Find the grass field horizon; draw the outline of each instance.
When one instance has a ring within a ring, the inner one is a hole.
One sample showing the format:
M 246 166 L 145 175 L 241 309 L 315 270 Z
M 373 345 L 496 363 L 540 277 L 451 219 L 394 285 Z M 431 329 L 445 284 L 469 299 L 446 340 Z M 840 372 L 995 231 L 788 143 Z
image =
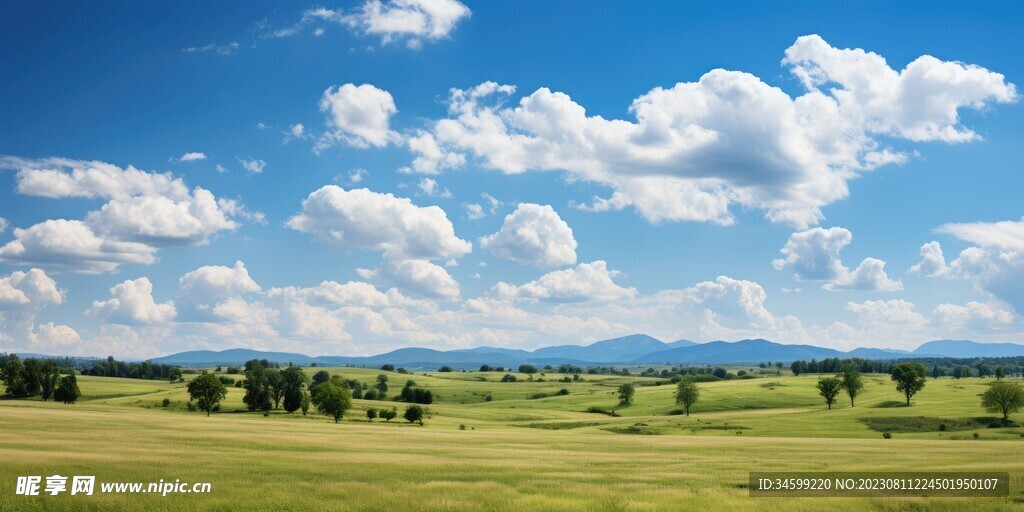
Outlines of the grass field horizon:
M 345 510 L 680 510 L 745 509 L 754 510 L 820 510 L 822 502 L 804 498 L 749 498 L 746 486 L 750 471 L 1008 471 L 1011 475 L 1011 497 L 971 499 L 975 510 L 1024 509 L 1024 429 L 1016 425 L 1024 416 L 1013 413 L 1010 426 L 989 426 L 984 422 L 999 416 L 984 412 L 978 397 L 994 379 L 930 379 L 908 408 L 887 375 L 865 374 L 865 391 L 852 409 L 843 398 L 829 411 L 815 389 L 818 375 L 778 375 L 698 384 L 703 394 L 688 418 L 675 412 L 674 387 L 664 379 L 629 376 L 585 375 L 582 382 L 535 381 L 498 382 L 504 373 L 469 372 L 400 374 L 368 368 L 306 368 L 307 373 L 322 369 L 371 384 L 378 374 L 388 374 L 392 397 L 408 378 L 435 394 L 423 427 L 399 419 L 368 421 L 364 413 L 368 407 L 406 407 L 400 402 L 355 399 L 340 423 L 318 414 L 248 412 L 241 400 L 244 389 L 230 387 L 219 411 L 210 415 L 187 411 L 186 383 L 85 376 L 78 377 L 83 397 L 74 405 L 32 400 L 0 400 L 0 480 L 10 485 L 19 475 L 89 474 L 101 481 L 143 482 L 178 479 L 212 483 L 212 493 L 200 495 L 97 495 L 90 498 L 0 495 L 0 510 L 170 510 L 303 509 L 330 502 Z M 966 498 L 841 498 L 828 501 L 829 510 L 959 510 Z M 633 404 L 620 407 L 614 390 L 624 381 L 638 384 Z M 570 394 L 530 400 L 535 393 L 550 393 L 566 388 Z M 585 412 L 593 407 L 615 411 L 615 415 Z

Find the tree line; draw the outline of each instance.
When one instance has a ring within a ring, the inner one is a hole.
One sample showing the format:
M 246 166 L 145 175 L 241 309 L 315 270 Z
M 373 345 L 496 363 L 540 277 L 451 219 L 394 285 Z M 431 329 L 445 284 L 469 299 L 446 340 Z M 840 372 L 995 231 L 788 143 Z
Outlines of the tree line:
M 68 404 L 73 404 L 80 398 L 81 394 L 73 367 L 62 365 L 68 360 L 28 358 L 23 361 L 15 354 L 0 354 L 0 379 L 3 383 L 7 394 L 16 398 L 29 398 L 38 396 L 45 401 L 52 399 Z
M 272 409 L 283 409 L 290 414 L 299 411 L 305 416 L 311 408 L 339 422 L 351 407 L 353 398 L 385 400 L 389 390 L 387 374 L 378 375 L 372 387 L 353 379 L 346 379 L 339 375 L 331 375 L 326 371 L 318 371 L 310 379 L 300 366 L 287 366 L 282 368 L 277 364 L 262 360 L 249 360 L 244 365 L 244 380 L 239 383 L 245 391 L 243 402 L 249 410 L 262 412 L 267 416 Z M 219 409 L 219 404 L 226 396 L 227 390 L 223 381 L 214 374 L 205 371 L 189 382 L 187 388 L 190 398 L 198 408 L 209 415 Z M 411 403 L 405 410 L 403 417 L 409 422 L 422 424 L 427 411 L 418 404 L 429 404 L 433 402 L 433 393 L 417 386 L 414 381 L 408 379 L 400 394 L 395 399 Z M 389 421 L 397 416 L 397 408 L 383 409 L 369 408 L 366 413 L 368 420 L 372 421 L 378 417 Z

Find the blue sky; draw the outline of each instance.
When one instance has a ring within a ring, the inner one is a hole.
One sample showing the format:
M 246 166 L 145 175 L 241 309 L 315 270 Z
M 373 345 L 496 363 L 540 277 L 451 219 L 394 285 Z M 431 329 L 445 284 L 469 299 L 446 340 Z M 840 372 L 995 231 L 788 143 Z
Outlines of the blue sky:
M 636 332 L 701 341 L 755 337 L 849 349 L 858 346 L 909 348 L 936 337 L 1024 342 L 1024 234 L 1021 159 L 1020 12 L 1013 4 L 732 3 L 727 5 L 660 3 L 457 2 L 453 0 L 356 1 L 328 3 L 21 4 L 8 7 L 2 23 L 0 113 L 0 350 L 146 357 L 184 349 L 247 347 L 325 354 L 371 354 L 403 346 L 458 348 L 485 344 L 519 348 L 585 342 Z

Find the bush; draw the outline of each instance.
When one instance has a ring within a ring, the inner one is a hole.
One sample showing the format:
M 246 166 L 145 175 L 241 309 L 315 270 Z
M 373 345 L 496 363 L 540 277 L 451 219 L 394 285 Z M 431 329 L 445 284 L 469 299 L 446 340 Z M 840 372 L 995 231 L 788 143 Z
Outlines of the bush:
M 493 400 L 493 396 L 491 394 L 487 394 L 484 398 L 485 402 L 489 402 Z
M 946 431 L 947 428 L 945 423 L 939 425 L 939 430 L 942 431 Z
M 980 434 L 976 432 L 974 433 L 973 434 L 973 438 L 976 439 L 980 438 Z
M 452 372 L 454 371 L 452 367 L 446 365 L 441 367 L 436 371 L 441 372 Z
M 219 380 L 222 384 L 227 385 L 232 385 L 236 382 L 233 378 L 225 376 L 219 376 Z
M 509 382 L 513 383 L 517 381 L 517 379 L 515 375 L 509 374 L 507 374 L 502 377 L 501 382 Z
M 170 404 L 170 399 L 166 398 L 164 398 L 161 403 L 162 407 L 168 407 Z
M 561 388 L 557 393 L 557 395 L 562 396 L 568 395 L 569 394 L 569 390 L 565 388 Z
M 464 424 L 460 424 L 459 427 L 460 430 L 466 430 L 466 425 Z
M 883 438 L 887 439 L 891 439 L 892 438 L 892 434 L 888 432 L 884 432 L 886 433 L 883 433 Z

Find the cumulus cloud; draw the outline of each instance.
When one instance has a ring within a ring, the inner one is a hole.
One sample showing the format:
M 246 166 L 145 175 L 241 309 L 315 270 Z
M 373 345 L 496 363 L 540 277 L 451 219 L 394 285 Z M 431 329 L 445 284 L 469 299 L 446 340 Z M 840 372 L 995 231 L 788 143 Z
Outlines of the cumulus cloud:
M 287 223 L 288 227 L 310 235 L 321 241 L 340 248 L 383 251 L 396 261 L 404 259 L 444 259 L 460 257 L 471 252 L 472 244 L 457 237 L 452 224 L 443 210 L 437 206 L 422 207 L 414 205 L 411 200 L 364 189 L 346 190 L 334 185 L 328 185 L 312 193 L 303 202 L 302 212 L 292 217 Z
M 0 277 L 0 311 L 21 310 L 38 310 L 50 306 L 59 305 L 63 303 L 65 299 L 64 291 L 59 289 L 56 282 L 42 270 L 33 268 L 26 272 L 15 271 L 8 275 Z
M 510 174 L 548 170 L 567 171 L 571 177 L 610 186 L 613 195 L 583 206 L 596 211 L 632 207 L 651 222 L 687 220 L 734 223 L 733 205 L 763 210 L 767 219 L 805 229 L 823 219 L 822 208 L 849 196 L 848 182 L 870 169 L 907 160 L 908 154 L 883 146 L 882 137 L 917 141 L 968 142 L 978 135 L 960 122 L 960 111 L 1017 101 L 1016 89 L 1002 75 L 974 65 L 939 60 L 929 56 L 918 57 L 902 70 L 892 69 L 881 56 L 860 49 L 836 49 L 816 35 L 800 37 L 787 51 L 783 63 L 803 84 L 807 92 L 794 97 L 748 73 L 715 69 L 695 81 L 652 90 L 633 100 L 629 110 L 636 121 L 588 115 L 584 107 L 565 94 L 543 87 L 508 107 L 501 98 L 514 94 L 515 87 L 488 82 L 470 89 L 452 89 L 449 101 L 449 117 L 434 122 L 429 129 L 438 147 L 433 155 L 472 154 L 480 166 Z
M 209 306 L 225 299 L 236 297 L 258 291 L 262 288 L 251 278 L 248 271 L 243 262 L 237 260 L 232 267 L 213 265 L 200 267 L 183 275 L 179 280 L 179 289 L 178 294 L 184 303 L 202 306 Z
M 944 257 L 940 244 L 936 240 L 923 245 L 920 249 L 920 253 L 922 261 L 912 266 L 908 271 L 908 273 L 921 275 L 927 277 L 934 277 L 946 275 L 949 270 Z
M 460 293 L 458 284 L 445 268 L 423 259 L 397 259 L 385 256 L 381 266 L 374 270 L 358 269 L 361 276 L 366 279 L 380 279 L 393 284 L 403 289 L 427 296 L 449 299 L 457 298 Z
M 959 239 L 976 245 L 966 248 L 952 261 L 947 264 L 939 243 L 934 241 L 921 247 L 922 261 L 910 268 L 909 272 L 925 276 L 967 280 L 977 289 L 1007 304 L 1017 313 L 1024 312 L 1024 287 L 1019 286 L 1024 280 L 1024 221 L 987 222 L 945 224 L 935 231 L 953 236 Z
M 111 298 L 104 301 L 94 301 L 88 313 L 105 318 L 114 323 L 130 325 L 147 324 L 161 324 L 173 320 L 177 314 L 173 301 L 168 301 L 161 304 L 156 303 L 153 297 L 153 285 L 146 276 L 135 280 L 127 280 L 109 289 Z
M 50 349 L 60 349 L 65 350 L 68 345 L 72 345 L 81 341 L 80 335 L 72 328 L 66 325 L 61 325 L 50 322 L 39 325 L 31 340 L 35 345 Z
M 435 197 L 448 198 L 452 197 L 451 192 L 446 188 L 440 186 L 436 180 L 424 177 L 420 181 L 417 185 L 421 192 L 423 194 L 430 197 Z
M 852 233 L 844 227 L 815 228 L 791 234 L 786 244 L 780 251 L 785 257 L 772 261 L 772 266 L 778 270 L 793 270 L 795 279 L 803 281 L 825 281 L 823 288 L 827 290 L 840 290 L 844 289 L 876 291 L 895 291 L 904 289 L 901 281 L 890 279 L 884 271 L 885 261 L 873 258 L 865 258 L 852 272 L 842 263 L 840 253 L 852 240 Z
M 321 149 L 336 143 L 344 143 L 358 148 L 382 147 L 400 139 L 399 135 L 390 128 L 390 118 L 398 112 L 391 94 L 370 84 L 355 85 L 349 83 L 336 87 L 331 87 L 324 91 L 320 103 L 320 110 L 327 115 L 326 123 L 330 131 L 325 134 L 318 143 L 317 148 Z
M 1013 313 L 998 305 L 988 304 L 971 301 L 963 306 L 952 304 L 941 304 L 935 307 L 932 314 L 931 322 L 937 327 L 946 331 L 959 332 L 975 332 L 998 329 L 1012 324 L 1014 317 Z
M 536 280 L 518 286 L 503 282 L 497 283 L 492 290 L 495 296 L 503 298 L 539 300 L 557 302 L 593 301 L 611 301 L 636 297 L 637 291 L 633 288 L 624 288 L 614 282 L 614 278 L 620 276 L 621 272 L 608 269 L 605 261 L 598 260 L 591 263 L 582 263 L 574 268 L 550 272 Z
M 17 190 L 20 194 L 50 198 L 84 198 L 105 200 L 100 208 L 87 214 L 84 220 L 49 220 L 14 232 L 15 239 L 0 248 L 0 261 L 70 271 L 91 273 L 115 271 L 123 263 L 149 264 L 154 262 L 157 249 L 168 246 L 205 244 L 218 233 L 238 229 L 237 217 L 260 220 L 263 215 L 249 211 L 236 201 L 216 197 L 200 186 L 190 190 L 182 180 L 169 173 L 146 172 L 133 167 L 121 168 L 104 162 L 51 158 L 33 160 L 6 156 L 0 158 L 0 168 L 15 169 Z
M 505 217 L 503 224 L 499 232 L 480 238 L 481 247 L 487 249 L 495 256 L 511 260 L 524 265 L 532 265 L 538 267 L 555 267 L 575 264 L 577 243 L 570 228 L 549 205 L 521 203 L 514 212 Z
M 15 239 L 0 248 L 0 262 L 16 265 L 36 265 L 54 270 L 96 274 L 116 271 L 120 265 L 125 263 L 148 264 L 155 262 L 156 248 L 138 242 L 124 242 L 100 237 L 85 222 L 59 219 L 45 221 L 25 229 L 18 228 L 14 230 Z

